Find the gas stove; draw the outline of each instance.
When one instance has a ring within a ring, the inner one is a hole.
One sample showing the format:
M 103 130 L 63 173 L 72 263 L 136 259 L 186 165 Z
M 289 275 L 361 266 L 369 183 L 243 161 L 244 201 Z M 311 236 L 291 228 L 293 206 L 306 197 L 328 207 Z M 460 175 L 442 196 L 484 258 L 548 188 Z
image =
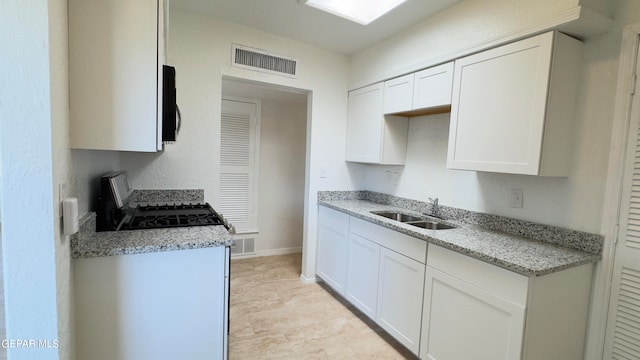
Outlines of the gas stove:
M 129 201 L 133 192 L 130 186 L 126 172 L 120 171 L 105 175 L 100 178 L 100 194 L 97 214 L 96 231 L 107 231 L 130 230 L 193 226 L 224 226 L 229 231 L 233 233 L 235 229 L 207 203 L 170 204 L 139 206 L 130 206 Z
M 128 230 L 158 228 L 192 226 L 217 225 L 224 225 L 224 221 L 220 215 L 219 216 L 207 202 L 206 204 L 171 204 L 148 206 L 137 206 L 134 210 L 129 220 L 121 226 L 121 230 Z

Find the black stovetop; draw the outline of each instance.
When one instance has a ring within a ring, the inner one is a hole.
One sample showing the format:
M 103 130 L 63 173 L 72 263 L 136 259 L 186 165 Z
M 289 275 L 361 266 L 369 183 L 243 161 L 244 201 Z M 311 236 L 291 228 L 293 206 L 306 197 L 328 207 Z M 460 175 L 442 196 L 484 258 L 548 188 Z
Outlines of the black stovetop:
M 147 229 L 175 227 L 214 225 L 225 225 L 222 217 L 207 203 L 205 204 L 182 204 L 176 205 L 172 204 L 147 206 L 138 206 L 130 210 L 130 216 L 126 217 L 120 229 L 125 230 Z

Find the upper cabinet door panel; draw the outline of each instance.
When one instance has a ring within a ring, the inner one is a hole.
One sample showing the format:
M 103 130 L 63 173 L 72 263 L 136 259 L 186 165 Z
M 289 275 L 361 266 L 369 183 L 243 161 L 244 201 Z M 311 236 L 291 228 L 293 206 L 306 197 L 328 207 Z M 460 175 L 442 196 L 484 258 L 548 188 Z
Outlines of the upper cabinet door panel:
M 580 42 L 562 34 L 551 32 L 480 53 L 456 61 L 455 65 L 448 159 L 448 168 L 534 175 L 567 176 L 570 150 L 570 127 L 574 114 L 578 78 L 577 73 L 581 59 Z M 563 46 L 553 46 L 559 41 L 564 42 Z M 550 94 L 566 94 L 559 97 Z
M 541 144 L 551 51 L 551 42 L 541 36 L 488 51 L 456 61 L 453 107 L 451 128 L 455 132 L 450 140 L 454 147 L 451 161 L 454 163 L 467 164 L 480 170 L 497 170 L 508 167 L 526 174 L 536 174 L 539 166 L 539 151 Z
M 421 109 L 451 105 L 451 95 L 452 91 L 454 63 L 450 62 L 445 64 L 437 66 L 417 72 L 414 76 L 413 105 L 413 109 Z
M 158 90 L 159 38 L 158 32 L 159 0 L 69 0 L 69 59 L 71 148 L 155 152 L 158 148 L 157 96 Z
M 383 111 L 384 83 L 381 82 L 349 92 L 347 131 L 347 138 L 346 161 L 377 164 L 403 165 L 405 161 L 408 130 L 408 119 L 396 116 L 384 116 Z
M 389 114 L 413 110 L 414 74 L 409 74 L 398 78 L 385 81 L 384 86 L 384 103 L 383 110 L 384 114 Z
M 382 113 L 383 91 L 383 83 L 379 83 L 360 89 L 352 91 L 349 94 L 346 161 L 350 161 L 370 163 L 378 163 L 381 161 L 382 135 L 382 127 L 383 117 Z

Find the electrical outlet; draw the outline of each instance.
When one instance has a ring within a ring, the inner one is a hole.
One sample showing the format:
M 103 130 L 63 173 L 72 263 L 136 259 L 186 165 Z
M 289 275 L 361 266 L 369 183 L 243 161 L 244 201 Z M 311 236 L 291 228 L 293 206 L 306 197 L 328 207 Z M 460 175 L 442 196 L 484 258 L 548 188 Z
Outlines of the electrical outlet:
M 392 184 L 394 185 L 398 185 L 399 183 L 399 179 L 400 175 L 399 172 L 392 172 Z
M 511 189 L 511 208 L 523 208 L 523 189 Z
M 393 180 L 393 176 L 391 171 L 387 170 L 386 172 L 385 170 L 386 178 L 386 184 L 392 184 Z

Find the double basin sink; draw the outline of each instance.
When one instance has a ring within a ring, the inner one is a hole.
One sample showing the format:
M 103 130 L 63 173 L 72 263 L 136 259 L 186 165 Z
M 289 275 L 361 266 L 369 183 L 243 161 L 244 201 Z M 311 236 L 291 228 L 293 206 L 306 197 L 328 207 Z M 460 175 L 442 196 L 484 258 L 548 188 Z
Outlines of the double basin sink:
M 440 230 L 451 229 L 455 227 L 432 219 L 428 217 L 422 217 L 410 215 L 393 211 L 371 211 L 371 213 L 377 215 L 393 220 L 421 228 L 425 229 L 434 230 Z

